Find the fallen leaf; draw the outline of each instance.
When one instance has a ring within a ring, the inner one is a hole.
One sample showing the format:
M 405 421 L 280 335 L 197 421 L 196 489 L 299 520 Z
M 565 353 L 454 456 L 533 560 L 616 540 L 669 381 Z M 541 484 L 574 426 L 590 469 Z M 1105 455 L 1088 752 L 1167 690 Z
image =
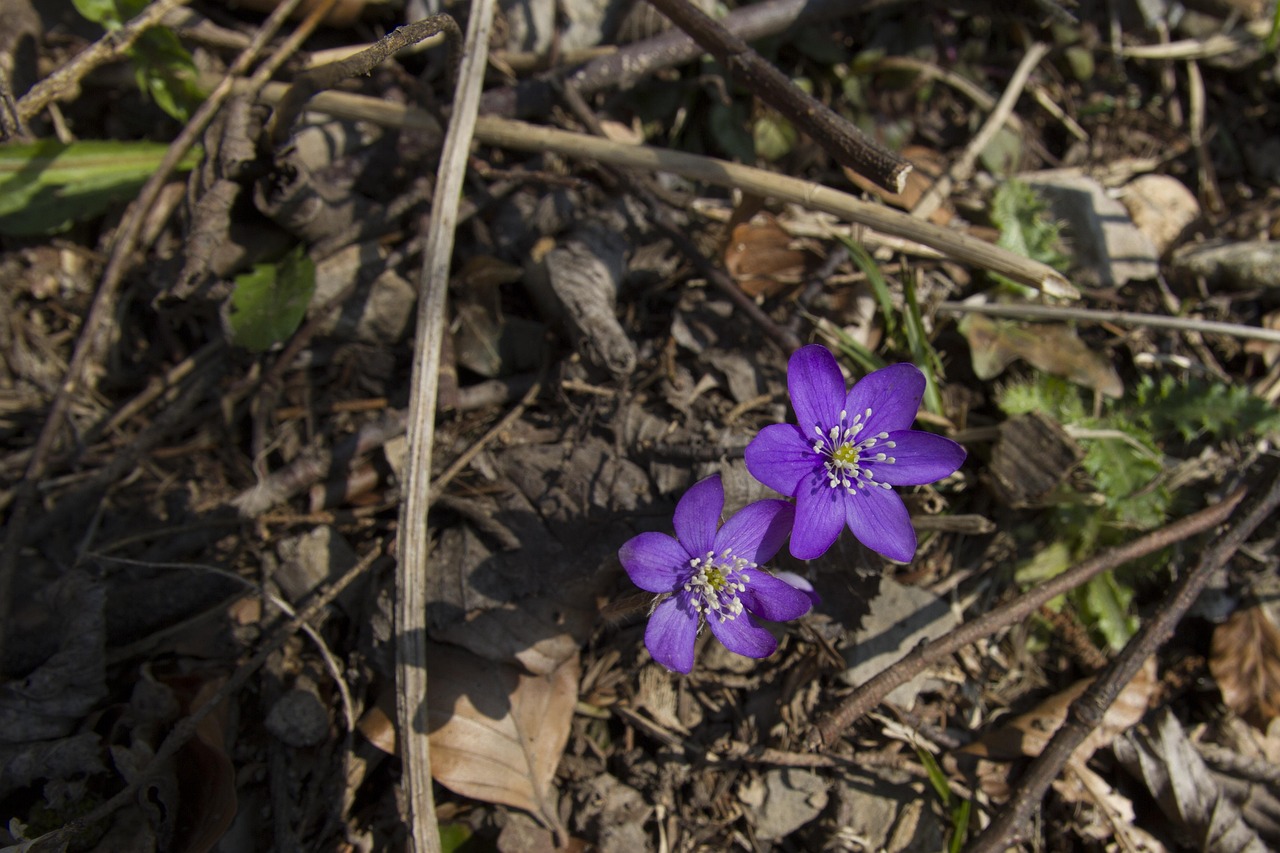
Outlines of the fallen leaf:
M 1040 702 L 1033 710 L 1018 716 L 999 728 L 986 734 L 978 741 L 962 748 L 960 752 L 985 758 L 1008 760 L 1022 756 L 1034 757 L 1039 755 L 1066 719 L 1069 706 L 1093 683 L 1093 678 L 1085 678 Z M 1157 686 L 1155 657 L 1151 657 L 1121 692 L 1105 713 L 1101 725 L 1092 732 L 1073 753 L 1072 760 L 1083 763 L 1094 752 L 1112 742 L 1116 736 L 1137 724 L 1145 714 Z
M 1039 369 L 1114 398 L 1123 396 L 1123 383 L 1109 360 L 1079 339 L 1074 330 L 1065 325 L 1047 324 L 1031 324 L 1008 320 L 996 320 L 977 314 L 969 314 L 960 321 L 959 328 L 970 344 L 972 365 L 978 378 L 985 380 L 997 377 L 1013 360 L 1021 358 Z
M 724 264 L 726 269 L 744 291 L 751 296 L 774 297 L 799 281 L 804 273 L 809 254 L 801 250 L 792 248 L 793 237 L 777 223 L 777 219 L 767 212 L 761 212 L 750 221 L 734 225 L 724 253 Z
M 1118 761 L 1132 776 L 1146 784 L 1164 814 L 1178 831 L 1180 841 L 1195 849 L 1225 853 L 1261 853 L 1267 849 L 1254 830 L 1245 823 L 1237 806 L 1226 797 L 1184 732 L 1177 718 L 1165 707 L 1157 712 L 1153 728 L 1148 732 L 1132 732 L 1115 742 L 1114 749 Z
M 1280 630 L 1262 606 L 1256 604 L 1238 610 L 1214 630 L 1209 665 L 1211 673 L 1218 683 L 1226 705 L 1258 729 L 1265 731 L 1270 721 L 1280 715 Z
M 554 774 L 566 744 L 577 696 L 579 664 L 576 654 L 547 676 L 528 675 L 515 666 L 494 663 L 452 646 L 432 644 L 429 657 L 431 666 L 428 684 L 428 726 L 434 779 L 457 794 L 527 810 L 563 838 L 553 783 Z
M 549 675 L 574 656 L 594 624 L 597 610 L 577 606 L 587 602 L 537 597 L 523 599 L 517 604 L 499 606 L 473 613 L 464 620 L 450 624 L 434 632 L 432 637 L 460 646 L 489 660 L 499 662 L 517 661 L 531 673 L 537 675 Z

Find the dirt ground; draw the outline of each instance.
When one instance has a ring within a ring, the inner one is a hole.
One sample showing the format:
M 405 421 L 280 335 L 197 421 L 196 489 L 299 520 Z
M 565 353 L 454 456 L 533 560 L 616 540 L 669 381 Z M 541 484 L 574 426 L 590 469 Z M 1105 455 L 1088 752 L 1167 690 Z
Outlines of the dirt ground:
M 292 16 L 275 1 L 0 0 L 0 702 L 0 850 L 157 851 L 325 850 L 606 851 L 1266 850 L 1280 848 L 1280 554 L 1276 550 L 1280 423 L 1280 12 L 1263 0 L 1020 4 L 778 1 L 653 4 L 592 0 L 304 3 Z M 793 422 L 787 359 L 813 342 L 835 353 L 848 385 L 887 363 L 913 362 L 929 380 L 914 427 L 959 441 L 966 461 L 939 482 L 899 488 L 919 540 L 911 561 L 888 560 L 846 531 L 822 557 L 799 561 L 784 547 L 767 565 L 812 587 L 818 604 L 799 620 L 766 624 L 778 648 L 761 659 L 735 654 L 702 629 L 691 673 L 670 672 L 645 647 L 654 594 L 632 584 L 617 552 L 641 532 L 672 533 L 676 503 L 694 483 L 718 474 L 729 514 L 777 494 L 747 470 L 746 448 L 765 426 Z

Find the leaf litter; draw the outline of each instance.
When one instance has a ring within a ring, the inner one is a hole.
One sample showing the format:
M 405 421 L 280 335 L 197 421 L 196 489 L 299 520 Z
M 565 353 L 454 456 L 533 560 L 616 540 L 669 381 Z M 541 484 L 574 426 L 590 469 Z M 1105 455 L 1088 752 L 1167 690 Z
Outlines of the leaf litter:
M 962 844 L 995 815 L 1108 647 L 1119 648 L 1197 546 L 1177 546 L 1058 603 L 1070 618 L 1031 618 L 971 645 L 888 698 L 881 729 L 856 724 L 827 754 L 806 751 L 806 731 L 845 694 L 930 638 L 1016 594 L 1013 567 L 1081 560 L 1223 495 L 1274 442 L 1275 346 L 1118 327 L 947 318 L 936 306 L 976 295 L 1017 305 L 1027 294 L 926 247 L 758 198 L 731 199 L 674 173 L 628 176 L 548 150 L 533 157 L 478 145 L 460 233 L 435 475 L 471 453 L 431 510 L 429 697 L 419 716 L 431 742 L 441 836 L 509 849 L 938 849 Z M 386 848 L 406 842 L 397 796 L 389 570 L 403 473 L 387 440 L 402 430 L 419 246 L 415 222 L 428 214 L 434 140 L 314 113 L 295 153 L 254 151 L 260 117 L 242 100 L 204 140 L 210 159 L 153 212 L 100 358 L 49 449 L 35 442 L 81 334 L 103 334 L 85 319 L 121 205 L 142 179 L 129 163 L 104 163 L 78 187 L 53 169 L 2 203 L 0 365 L 1 507 L 35 522 L 9 557 L 25 566 L 8 619 L 0 703 L 0 796 L 10 845 L 65 824 L 135 781 L 143 798 L 78 831 L 80 849 L 208 849 L 250 838 L 277 846 Z M 1275 227 L 1266 180 L 1272 119 L 1242 100 L 1269 72 L 1245 61 L 1162 83 L 1134 74 L 1125 93 L 1110 92 L 1111 57 L 1089 15 L 1059 26 L 889 11 L 835 14 L 769 60 L 899 141 L 919 166 L 896 204 L 907 206 L 964 154 L 978 102 L 950 90 L 957 75 L 987 94 L 1000 90 L 1016 32 L 1056 44 L 1016 112 L 1012 154 L 945 197 L 933 220 L 1060 265 L 1096 305 L 1274 326 L 1275 290 L 1261 273 Z M 723 474 L 729 513 L 773 494 L 747 475 L 741 455 L 761 426 L 789 422 L 783 340 L 811 341 L 817 332 L 839 346 L 849 385 L 879 363 L 920 360 L 938 390 L 923 425 L 963 442 L 970 458 L 954 479 L 902 492 L 921 539 L 913 562 L 893 567 L 849 540 L 809 564 L 783 556 L 775 568 L 811 582 L 823 601 L 801 622 L 770 627 L 779 651 L 758 663 L 698 638 L 694 672 L 676 678 L 642 651 L 646 601 L 631 599 L 616 550 L 636 533 L 667 530 L 678 496 L 698 479 Z M 1219 590 L 1236 608 L 1179 635 L 1123 692 L 1058 780 L 1038 824 L 1046 839 L 1124 849 L 1172 847 L 1189 833 L 1220 850 L 1275 844 L 1276 623 L 1256 597 L 1255 578 L 1276 572 L 1263 544 L 1241 552 Z M 782 174 L 834 180 L 826 154 L 775 116 L 709 66 L 626 84 L 623 99 L 589 100 L 585 107 L 638 142 L 712 154 L 762 155 Z M 59 149 L 68 159 L 101 150 L 154 157 L 176 133 L 174 94 L 151 72 L 145 90 L 104 77 L 121 110 L 69 92 L 55 115 L 23 119 L 39 146 L 69 127 L 83 142 Z M 287 639 L 228 701 L 203 705 L 284 622 L 266 597 L 249 596 L 189 564 L 232 570 L 299 608 L 352 570 L 360 577 L 312 619 L 323 646 Z M 1067 167 L 1084 206 L 1074 212 L 1001 204 L 1013 161 L 1028 171 Z M 410 105 L 435 79 L 424 59 L 404 56 L 355 84 L 388 105 Z M 52 68 L 95 38 L 72 13 L 40 9 L 42 68 Z M 289 254 L 315 263 L 312 283 L 229 302 L 236 277 L 278 266 Z M 235 12 L 177 31 L 203 62 L 226 65 L 228 44 L 244 44 Z M 167 734 L 201 706 L 208 712 L 182 750 L 153 765 Z M 1014 440 L 1031 422 L 1061 451 L 1050 458 Z M 1176 114 L 1208 100 L 1214 133 L 1202 134 Z M 109 551 L 151 566 L 113 572 L 89 555 Z M 1158 179 L 1181 200 L 1176 211 L 1146 201 Z M 531 68 L 514 31 L 497 60 Z M 20 175 L 25 148 L 5 147 L 2 173 Z M 178 75 L 180 54 L 133 59 Z M 1126 21 L 1126 43 L 1158 43 L 1155 33 Z M 360 735 L 344 741 L 344 702 L 352 702 Z M 872 70 L 907 55 L 926 72 Z M 706 272 L 714 257 L 747 299 Z M 303 220 L 284 209 L 301 197 L 317 209 Z M 866 248 L 854 264 L 835 232 Z M 939 524 L 954 515 L 981 519 L 972 529 Z M 0 39 L 7 70 L 22 44 Z M 1159 252 L 1136 243 L 1128 212 Z M 24 22 L 29 3 L 3 1 Z M 1149 794 L 1166 822 L 1139 806 Z M 928 762 L 907 743 L 944 754 Z

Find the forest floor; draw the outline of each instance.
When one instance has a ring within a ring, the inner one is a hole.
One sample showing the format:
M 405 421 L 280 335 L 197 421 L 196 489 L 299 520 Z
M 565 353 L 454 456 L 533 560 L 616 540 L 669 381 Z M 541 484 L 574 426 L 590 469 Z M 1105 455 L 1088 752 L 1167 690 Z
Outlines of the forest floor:
M 1014 15 L 977 1 L 700 4 L 755 52 L 698 47 L 645 3 L 472 0 L 380 42 L 425 3 L 312 2 L 292 18 L 272 0 L 230 4 L 168 0 L 0 0 L 0 678 L 0 850 L 387 850 L 616 851 L 1259 850 L 1280 848 L 1280 528 L 1280 414 L 1280 16 L 1264 1 L 1026 3 Z M 809 343 L 833 352 L 849 385 L 886 364 L 915 363 L 927 380 L 914 426 L 960 443 L 965 463 L 937 483 L 899 488 L 919 540 L 910 561 L 888 560 L 847 531 L 819 558 L 796 560 L 785 545 L 767 566 L 812 587 L 819 602 L 801 619 L 766 625 L 778 649 L 760 659 L 735 654 L 702 629 L 688 675 L 655 662 L 644 640 L 654 596 L 631 583 L 618 549 L 642 532 L 672 533 L 677 502 L 696 482 L 719 475 L 726 512 L 779 496 L 748 472 L 746 448 L 765 426 L 793 422 L 787 361 Z M 660 1 L 673 16 L 693 18 L 687 2 Z

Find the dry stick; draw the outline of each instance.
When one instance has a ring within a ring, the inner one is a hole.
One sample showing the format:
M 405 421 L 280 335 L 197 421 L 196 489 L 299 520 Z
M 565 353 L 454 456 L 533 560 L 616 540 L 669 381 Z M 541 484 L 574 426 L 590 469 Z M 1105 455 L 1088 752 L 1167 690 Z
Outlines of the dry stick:
M 34 840 L 32 850 L 64 849 L 68 840 L 110 816 L 118 809 L 136 800 L 138 788 L 152 778 L 161 766 L 172 759 L 179 749 L 195 735 L 199 723 L 221 704 L 237 692 L 261 666 L 297 632 L 307 625 L 345 589 L 371 567 L 383 550 L 379 542 L 368 554 L 329 587 L 322 590 L 304 607 L 266 639 L 257 653 L 239 667 L 207 702 L 177 723 L 161 743 L 150 761 L 125 788 L 89 813 Z
M 399 51 L 433 36 L 443 33 L 451 48 L 450 69 L 456 68 L 461 48 L 462 34 L 455 21 L 449 14 L 439 13 L 400 27 L 367 48 L 352 56 L 309 70 L 298 75 L 278 104 L 269 124 L 268 135 L 273 146 L 279 146 L 286 140 L 298 116 L 307 102 L 319 92 L 333 88 L 347 79 L 367 75 L 376 67 Z
M 1079 299 L 1079 294 L 1060 272 L 966 234 L 924 222 L 881 205 L 861 201 L 846 193 L 815 183 L 717 159 L 644 146 L 622 143 L 486 116 L 477 123 L 476 138 L 494 145 L 528 151 L 554 150 L 564 155 L 594 159 L 614 165 L 680 174 L 685 177 L 758 195 L 793 202 L 807 208 L 824 211 L 876 230 L 929 246 L 950 258 L 1005 275 L 1051 295 Z
M 1049 51 L 1048 44 L 1036 42 L 1029 48 L 1017 67 L 994 109 L 953 166 L 928 189 L 911 212 L 911 216 L 926 220 L 950 194 L 955 184 L 965 181 L 972 175 L 974 166 L 981 153 L 1005 124 L 1025 86 L 1032 71 Z
M 64 379 L 59 387 L 34 445 L 24 478 L 18 489 L 0 557 L 0 620 L 6 619 L 10 611 L 12 578 L 19 548 L 27 529 L 27 518 L 35 498 L 35 487 L 45 473 L 47 460 L 72 396 L 78 389 L 88 364 L 94 360 L 106 335 L 126 266 L 149 212 L 159 195 L 168 176 L 190 149 L 233 89 L 236 78 L 248 68 L 263 47 L 301 0 L 285 0 L 265 21 L 248 49 L 239 56 L 222 82 L 202 105 L 167 151 L 157 170 L 144 186 L 137 199 L 131 203 L 117 232 L 112 253 L 84 323 Z M 292 37 L 276 54 L 280 63 L 317 25 L 336 0 L 323 0 Z M 0 662 L 3 662 L 5 632 L 0 629 Z
M 917 220 L 904 213 L 857 199 L 846 193 L 815 183 L 709 157 L 614 141 L 483 115 L 476 122 L 475 139 L 496 146 L 536 152 L 553 151 L 566 156 L 597 160 L 606 164 L 653 171 L 666 171 L 689 178 L 826 212 L 874 230 L 928 246 L 948 258 L 975 265 L 1061 298 L 1080 299 L 1080 294 L 1061 273 L 1048 266 L 966 234 Z M 349 93 L 322 92 L 311 101 L 309 108 L 337 116 L 428 132 L 438 132 L 438 122 L 425 110 Z M 267 102 L 278 101 L 286 89 L 282 83 L 265 86 L 260 95 Z
M 1034 806 L 1038 804 L 1077 746 L 1100 724 L 1105 713 L 1120 692 L 1132 679 L 1142 665 L 1169 637 L 1210 579 L 1250 537 L 1258 526 L 1280 506 L 1280 473 L 1275 473 L 1266 495 L 1254 505 L 1240 522 L 1222 536 L 1202 557 L 1195 569 L 1183 576 L 1152 619 L 1148 621 L 1111 664 L 1071 705 L 1065 722 L 1039 756 L 1034 760 L 1003 810 L 970 847 L 970 853 L 994 853 L 1005 850 L 1021 831 Z
M 1245 494 L 1244 489 L 1238 489 L 1221 502 L 1170 524 L 1123 545 L 1108 550 L 1085 561 L 1003 605 L 927 643 L 921 644 L 893 665 L 856 689 L 839 707 L 822 718 L 808 738 L 812 746 L 830 747 L 849 726 L 880 703 L 889 692 L 908 681 L 931 664 L 963 648 L 1004 628 L 1022 621 L 1051 599 L 1073 589 L 1099 573 L 1156 551 L 1209 529 L 1226 520 Z
M 1113 323 L 1126 326 L 1169 329 L 1173 330 L 1225 335 L 1280 344 L 1280 330 L 1190 318 L 1109 310 L 1088 309 L 1031 304 L 989 304 L 944 302 L 935 307 L 936 313 L 958 315 L 973 313 L 1006 318 L 1037 320 L 1073 320 L 1097 323 Z
M 912 165 L 865 136 L 856 126 L 798 87 L 756 53 L 750 46 L 686 0 L 648 0 L 655 8 L 686 32 L 759 98 L 777 110 L 816 142 L 839 163 L 867 177 L 890 192 L 901 193 Z
M 429 593 L 426 574 L 430 549 L 428 515 L 431 464 L 449 272 L 460 198 L 483 84 L 495 0 L 476 0 L 471 5 L 462 63 L 441 158 L 423 261 L 407 426 L 409 439 L 397 550 L 396 590 L 397 718 L 403 770 L 402 783 L 408 804 L 410 833 L 415 850 L 440 851 L 440 842 L 432 796 L 429 744 L 426 727 L 427 677 L 426 611 Z
M 162 18 L 171 11 L 185 4 L 190 0 L 158 0 L 118 29 L 109 31 L 100 39 L 69 62 L 31 88 L 17 103 L 18 116 L 22 122 L 28 122 L 53 101 L 71 99 L 78 94 L 80 80 L 95 68 L 117 59 L 135 43 L 145 31 L 159 24 Z

